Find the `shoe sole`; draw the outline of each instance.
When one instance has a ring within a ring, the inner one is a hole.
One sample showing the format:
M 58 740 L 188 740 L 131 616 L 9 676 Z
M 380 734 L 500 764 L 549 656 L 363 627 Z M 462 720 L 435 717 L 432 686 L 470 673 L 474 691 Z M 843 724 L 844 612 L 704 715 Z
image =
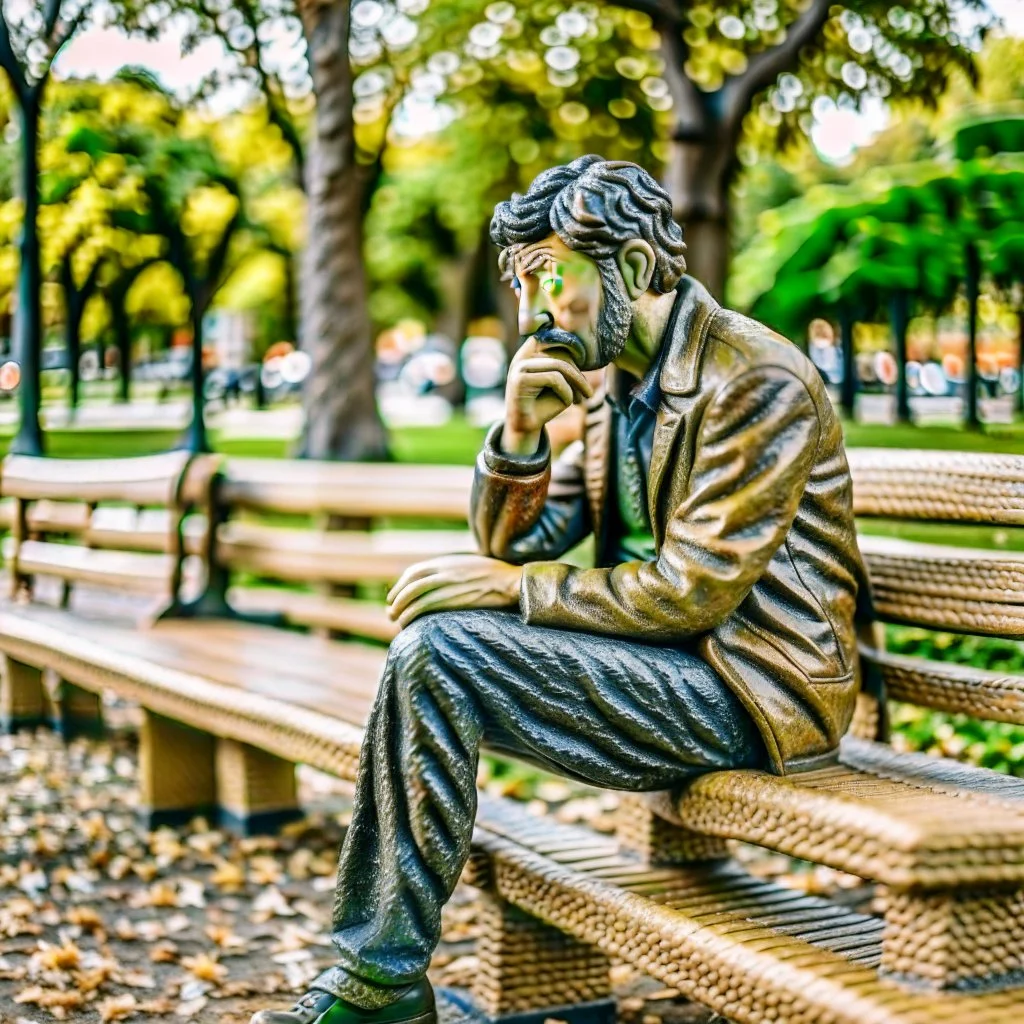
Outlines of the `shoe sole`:
M 393 1022 L 393 1024 L 438 1024 L 438 1016 L 435 1008 L 414 1017 L 404 1018 L 398 1021 Z M 331 1007 L 315 1020 L 313 1024 L 330 1024 L 332 1011 L 335 1007 Z

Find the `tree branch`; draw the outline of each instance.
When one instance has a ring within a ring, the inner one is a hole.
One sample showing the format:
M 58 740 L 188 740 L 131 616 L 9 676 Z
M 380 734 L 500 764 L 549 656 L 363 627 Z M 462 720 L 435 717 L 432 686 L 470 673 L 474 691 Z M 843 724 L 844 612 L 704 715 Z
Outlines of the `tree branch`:
M 207 263 L 206 272 L 201 283 L 202 305 L 202 311 L 205 311 L 223 282 L 223 273 L 230 245 L 238 228 L 242 222 L 242 214 L 240 206 L 226 225 L 221 237 L 211 252 Z
M 776 46 L 762 52 L 750 59 L 746 71 L 729 81 L 723 88 L 725 105 L 726 119 L 730 125 L 737 129 L 756 95 L 775 81 L 781 73 L 795 66 L 800 50 L 818 34 L 827 21 L 833 0 L 811 0 L 807 8 L 788 26 L 785 39 Z
M 44 37 L 49 40 L 52 36 L 57 24 L 59 18 L 63 0 L 46 0 L 44 7 Z
M 663 31 L 668 27 L 680 32 L 689 24 L 687 20 L 677 5 L 670 0 L 616 0 L 616 6 L 641 12 L 647 14 L 652 20 L 657 28 Z
M 69 21 L 61 26 L 59 26 L 60 30 L 53 38 L 53 53 L 51 57 L 51 62 L 60 50 L 74 35 L 85 20 L 88 13 L 88 5 L 84 4 Z
M 8 23 L 2 5 L 0 5 L 0 65 L 6 73 L 20 104 L 24 105 L 27 88 L 27 84 L 23 70 L 13 50 Z

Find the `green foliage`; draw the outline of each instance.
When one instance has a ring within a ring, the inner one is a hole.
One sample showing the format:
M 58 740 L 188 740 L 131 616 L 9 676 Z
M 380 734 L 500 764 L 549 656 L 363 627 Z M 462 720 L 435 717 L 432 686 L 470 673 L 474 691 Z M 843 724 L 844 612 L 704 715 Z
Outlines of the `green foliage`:
M 893 732 L 902 748 L 952 757 L 1008 774 L 1024 776 L 1024 727 L 1005 723 L 986 722 L 963 715 L 951 715 L 907 705 L 894 705 L 892 711 Z M 971 666 L 995 672 L 1018 675 L 1024 673 L 1024 644 L 1014 641 L 953 635 L 903 627 L 888 627 L 887 648 L 894 653 Z
M 830 314 L 843 304 L 873 314 L 897 288 L 907 291 L 934 309 L 949 304 L 964 276 L 966 246 L 978 246 L 984 270 L 1001 282 L 1019 275 L 1020 256 L 1024 249 L 1024 154 L 1011 153 L 956 162 L 932 161 L 873 171 L 854 184 L 813 187 L 807 195 L 761 217 L 761 233 L 736 260 L 731 299 L 783 333 L 799 333 L 811 317 Z

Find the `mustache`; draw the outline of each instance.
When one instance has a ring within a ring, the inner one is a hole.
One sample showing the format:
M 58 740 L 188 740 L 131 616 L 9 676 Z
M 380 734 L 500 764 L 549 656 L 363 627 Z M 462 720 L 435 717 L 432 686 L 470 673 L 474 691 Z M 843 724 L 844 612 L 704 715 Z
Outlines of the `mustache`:
M 578 366 L 586 359 L 587 353 L 583 341 L 576 335 L 561 329 L 552 325 L 543 327 L 532 335 L 540 349 L 544 351 L 551 349 L 567 349 Z

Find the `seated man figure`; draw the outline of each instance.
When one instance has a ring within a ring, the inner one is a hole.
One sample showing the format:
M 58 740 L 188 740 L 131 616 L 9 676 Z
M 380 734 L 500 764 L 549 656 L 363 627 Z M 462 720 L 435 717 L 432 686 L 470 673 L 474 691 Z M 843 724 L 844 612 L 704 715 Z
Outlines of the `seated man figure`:
M 596 786 L 633 791 L 667 790 L 708 771 L 735 768 L 800 771 L 829 761 L 851 719 L 859 680 L 853 620 L 864 578 L 854 530 L 850 478 L 837 419 L 816 369 L 794 346 L 762 325 L 719 306 L 700 284 L 685 275 L 684 243 L 666 192 L 639 166 L 589 156 L 539 175 L 527 192 L 497 206 L 490 229 L 518 298 L 522 344 L 509 369 L 505 420 L 490 431 L 477 465 L 470 517 L 481 553 L 435 559 L 410 568 L 389 595 L 391 612 L 403 628 L 390 650 L 363 746 L 352 821 L 341 855 L 333 927 L 339 960 L 292 1010 L 259 1012 L 253 1024 L 433 1023 L 435 1006 L 425 971 L 440 934 L 441 914 L 470 852 L 480 744 Z M 551 465 L 544 424 L 573 403 L 587 403 L 585 436 Z M 580 568 L 560 559 L 589 533 L 596 539 L 596 568 Z M 583 371 L 606 369 L 604 391 L 595 397 Z

